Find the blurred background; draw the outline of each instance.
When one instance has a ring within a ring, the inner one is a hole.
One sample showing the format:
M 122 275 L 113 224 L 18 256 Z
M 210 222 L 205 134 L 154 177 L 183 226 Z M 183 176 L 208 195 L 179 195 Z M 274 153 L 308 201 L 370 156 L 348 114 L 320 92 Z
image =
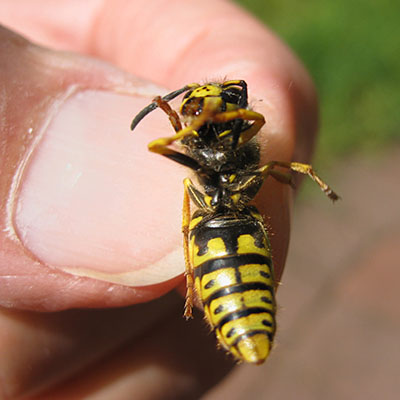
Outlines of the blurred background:
M 230 386 L 230 399 L 369 399 L 400 399 L 400 347 L 398 343 L 400 336 L 400 53 L 400 2 L 385 0 L 378 2 L 357 0 L 351 1 L 240 0 L 239 3 L 267 24 L 295 50 L 314 78 L 320 96 L 321 126 L 319 141 L 313 164 L 326 181 L 341 195 L 342 200 L 333 205 L 307 179 L 295 206 L 290 250 L 282 285 L 278 293 L 278 329 L 275 350 L 266 365 L 257 369 L 247 365 L 237 374 L 236 387 Z M 210 393 L 207 399 L 223 399 L 223 388 Z

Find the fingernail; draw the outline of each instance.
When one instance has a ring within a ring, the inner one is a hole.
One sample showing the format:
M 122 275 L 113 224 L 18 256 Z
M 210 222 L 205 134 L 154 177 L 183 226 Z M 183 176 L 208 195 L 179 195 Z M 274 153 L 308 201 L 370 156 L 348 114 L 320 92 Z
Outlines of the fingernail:
M 160 282 L 179 274 L 182 264 L 174 261 L 177 257 L 176 247 L 180 234 L 181 181 L 174 179 L 169 182 L 163 177 L 176 174 L 176 167 L 167 162 L 160 170 L 157 163 L 162 158 L 147 151 L 147 143 L 152 139 L 143 129 L 158 133 L 157 114 L 133 133 L 129 129 L 132 118 L 150 100 L 108 92 L 89 90 L 73 94 L 61 106 L 55 105 L 38 143 L 26 162 L 21 176 L 19 190 L 12 218 L 17 236 L 31 255 L 46 265 L 71 273 L 124 284 L 140 286 Z M 151 263 L 161 267 L 151 275 L 142 272 Z M 161 200 L 155 189 L 166 192 Z M 160 136 L 165 136 L 165 132 L 158 132 Z

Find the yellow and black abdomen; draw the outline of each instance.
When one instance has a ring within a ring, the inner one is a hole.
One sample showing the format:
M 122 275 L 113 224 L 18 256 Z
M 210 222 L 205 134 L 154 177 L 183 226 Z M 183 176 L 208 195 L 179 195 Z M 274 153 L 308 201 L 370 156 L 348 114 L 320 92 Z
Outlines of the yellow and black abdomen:
M 196 293 L 203 305 L 206 318 L 214 330 L 221 345 L 239 360 L 258 364 L 263 362 L 269 354 L 273 341 L 276 326 L 275 321 L 275 293 L 272 263 L 268 238 L 260 216 L 253 207 L 249 207 L 237 215 L 210 215 L 200 212 L 193 216 L 190 228 L 190 254 L 195 284 Z

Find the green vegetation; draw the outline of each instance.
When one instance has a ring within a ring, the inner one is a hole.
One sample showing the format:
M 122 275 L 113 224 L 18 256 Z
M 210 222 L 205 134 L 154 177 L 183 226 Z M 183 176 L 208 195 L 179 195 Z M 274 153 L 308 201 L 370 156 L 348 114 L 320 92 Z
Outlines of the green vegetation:
M 385 0 L 377 2 L 362 0 L 349 1 L 345 0 L 328 1 L 310 0 L 305 1 L 285 0 L 238 0 L 239 3 L 259 17 L 283 38 L 297 53 L 309 70 L 315 81 L 319 92 L 321 108 L 321 131 L 317 161 L 327 160 L 357 151 L 369 151 L 384 148 L 395 141 L 400 141 L 400 2 Z

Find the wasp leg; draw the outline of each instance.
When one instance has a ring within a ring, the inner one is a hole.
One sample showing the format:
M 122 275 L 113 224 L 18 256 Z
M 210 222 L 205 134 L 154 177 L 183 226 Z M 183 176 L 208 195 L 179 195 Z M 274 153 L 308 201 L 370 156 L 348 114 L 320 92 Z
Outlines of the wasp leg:
M 209 118 L 210 122 L 217 123 L 222 123 L 231 121 L 237 119 L 239 120 L 254 121 L 252 125 L 247 129 L 241 132 L 238 141 L 238 145 L 241 146 L 246 143 L 257 134 L 265 123 L 265 119 L 263 115 L 254 111 L 249 110 L 244 108 L 242 108 L 232 111 L 220 112 Z
M 190 209 L 190 200 L 192 200 L 198 208 L 212 210 L 210 205 L 211 197 L 203 194 L 195 187 L 190 179 L 186 178 L 184 181 L 184 194 L 183 211 L 182 230 L 184 238 L 184 253 L 186 269 L 185 268 L 186 286 L 187 289 L 186 294 L 186 299 L 184 309 L 184 317 L 187 319 L 192 318 L 192 314 L 194 293 L 193 269 L 189 252 L 189 229 L 191 220 Z
M 154 102 L 156 103 L 158 107 L 168 115 L 169 119 L 169 120 L 175 131 L 175 132 L 179 132 L 182 128 L 182 124 L 178 114 L 175 110 L 172 109 L 168 102 L 161 97 L 162 96 L 158 96 L 154 98 Z
M 270 175 L 277 179 L 276 172 L 278 171 L 273 172 L 275 167 L 280 167 L 292 170 L 293 171 L 307 175 L 315 182 L 318 184 L 321 189 L 332 201 L 336 201 L 340 198 L 320 177 L 316 174 L 311 165 L 302 163 L 294 162 L 275 161 L 271 161 L 262 167 L 258 170 L 262 175 L 265 179 L 269 175 Z
M 189 195 L 191 200 L 194 202 L 197 207 L 208 211 L 213 211 L 213 209 L 211 205 L 212 197 L 204 194 L 197 189 L 193 184 L 190 179 L 187 178 L 185 184 Z
M 295 189 L 295 185 L 294 183 L 293 176 L 291 173 L 274 170 L 270 170 L 269 175 L 273 177 L 273 178 L 281 183 L 290 185 L 293 189 Z
M 170 148 L 168 146 L 179 140 L 183 139 L 184 137 L 193 133 L 193 125 L 182 129 L 182 123 L 176 111 L 171 108 L 167 101 L 159 96 L 154 99 L 154 100 L 158 107 L 164 111 L 167 114 L 176 134 L 172 136 L 164 138 L 160 138 L 153 141 L 148 145 L 148 149 L 153 152 L 164 156 L 177 162 L 194 170 L 196 170 L 200 167 L 197 161 L 187 155 Z
M 184 181 L 184 189 L 183 212 L 182 225 L 184 253 L 185 263 L 186 291 L 186 299 L 184 307 L 184 317 L 188 319 L 192 318 L 193 301 L 194 293 L 193 268 L 190 260 L 189 249 L 189 238 L 190 210 L 190 200 L 188 186 L 192 185 L 190 181 L 187 177 Z
M 260 178 L 265 179 L 270 176 L 282 183 L 287 184 L 294 188 L 294 184 L 292 174 L 273 169 L 276 167 L 286 168 L 309 176 L 313 181 L 317 183 L 323 192 L 333 201 L 340 199 L 340 197 L 316 174 L 311 165 L 295 162 L 271 161 L 254 172 L 254 175 L 250 176 L 248 179 L 241 183 L 242 184 L 234 189 L 237 191 L 244 191 L 257 182 Z

